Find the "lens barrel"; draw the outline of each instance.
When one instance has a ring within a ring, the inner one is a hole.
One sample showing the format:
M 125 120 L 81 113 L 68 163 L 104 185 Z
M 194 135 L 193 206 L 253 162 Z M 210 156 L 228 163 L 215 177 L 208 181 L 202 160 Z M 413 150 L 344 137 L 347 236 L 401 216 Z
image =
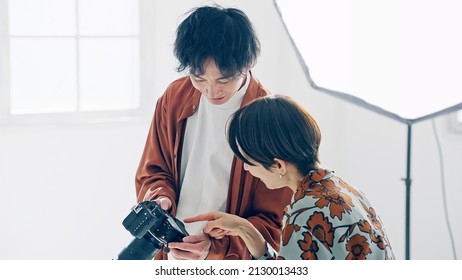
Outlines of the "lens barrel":
M 119 253 L 117 260 L 149 260 L 153 259 L 162 246 L 155 242 L 151 242 L 143 238 L 135 238 L 130 244 Z

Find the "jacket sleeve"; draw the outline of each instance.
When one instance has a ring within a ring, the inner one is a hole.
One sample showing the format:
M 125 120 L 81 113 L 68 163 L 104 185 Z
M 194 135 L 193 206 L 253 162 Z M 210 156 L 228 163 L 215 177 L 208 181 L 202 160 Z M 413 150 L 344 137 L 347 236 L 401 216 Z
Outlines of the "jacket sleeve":
M 150 127 L 145 146 L 136 174 L 136 193 L 138 202 L 155 199 L 160 196 L 167 196 L 172 202 L 172 212 L 175 213 L 176 209 L 177 186 L 176 186 L 173 175 L 174 161 L 172 155 L 173 154 L 174 140 L 171 134 L 173 129 L 169 129 L 166 106 L 166 97 L 165 93 L 157 102 L 153 119 Z
M 278 251 L 280 247 L 280 238 L 282 230 L 282 218 L 285 207 L 289 204 L 292 193 L 289 188 L 285 188 L 273 190 L 268 189 L 260 180 L 253 178 L 254 187 L 252 192 L 248 194 L 248 198 L 241 199 L 246 204 L 241 206 L 245 211 L 241 216 L 246 218 L 258 229 L 270 246 Z M 212 239 L 212 244 L 207 259 L 227 259 L 231 260 L 238 259 L 243 259 L 245 260 L 253 258 L 241 238 L 228 236 L 220 240 Z

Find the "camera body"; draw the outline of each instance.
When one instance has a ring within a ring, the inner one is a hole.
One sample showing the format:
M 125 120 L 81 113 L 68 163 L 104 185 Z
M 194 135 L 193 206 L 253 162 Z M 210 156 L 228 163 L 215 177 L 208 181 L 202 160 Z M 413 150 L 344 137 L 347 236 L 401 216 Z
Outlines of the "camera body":
M 123 221 L 123 225 L 135 238 L 126 248 L 119 253 L 118 260 L 147 260 L 152 259 L 163 246 L 167 246 L 171 242 L 181 242 L 184 237 L 189 235 L 186 230 L 183 223 L 174 217 L 168 212 L 164 210 L 154 201 L 143 201 L 136 205 L 133 209 Z

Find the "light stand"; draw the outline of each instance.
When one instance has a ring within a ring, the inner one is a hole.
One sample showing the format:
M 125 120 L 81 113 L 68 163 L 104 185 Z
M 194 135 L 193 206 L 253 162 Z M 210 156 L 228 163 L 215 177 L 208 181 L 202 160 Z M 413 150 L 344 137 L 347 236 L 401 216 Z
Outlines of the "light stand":
M 411 189 L 411 183 L 412 181 L 410 176 L 411 166 L 411 140 L 412 124 L 408 124 L 407 135 L 407 145 L 406 168 L 406 178 L 404 179 L 406 188 L 406 202 L 405 209 L 406 213 L 405 222 L 405 256 L 406 260 L 410 260 L 410 211 Z

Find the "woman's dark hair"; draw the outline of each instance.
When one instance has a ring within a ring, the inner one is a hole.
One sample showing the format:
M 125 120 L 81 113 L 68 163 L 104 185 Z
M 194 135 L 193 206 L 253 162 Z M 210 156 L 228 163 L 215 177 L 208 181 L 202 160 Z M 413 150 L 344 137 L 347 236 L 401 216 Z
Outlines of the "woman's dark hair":
M 190 11 L 186 19 L 181 22 L 177 29 L 176 38 L 174 45 L 174 53 L 179 61 L 179 65 L 176 70 L 180 72 L 186 69 L 192 74 L 199 76 L 205 73 L 204 65 L 209 59 L 213 59 L 215 63 L 225 77 L 232 77 L 243 72 L 247 67 L 253 67 L 260 52 L 260 43 L 249 19 L 241 10 L 233 8 L 224 8 L 217 5 L 200 7 Z
M 306 109 L 305 109 L 293 99 L 287 96 L 279 95 L 274 95 L 257 99 L 245 106 L 241 108 L 232 115 L 228 123 L 227 135 L 229 144 L 236 156 L 248 165 L 253 165 L 249 159 L 260 164 L 269 170 L 276 163 L 273 159 L 277 158 L 289 162 L 295 165 L 301 174 L 306 175 L 309 171 L 315 167 L 316 162 L 319 162 L 318 155 L 318 150 L 320 145 L 321 135 L 320 130 L 316 122 Z

